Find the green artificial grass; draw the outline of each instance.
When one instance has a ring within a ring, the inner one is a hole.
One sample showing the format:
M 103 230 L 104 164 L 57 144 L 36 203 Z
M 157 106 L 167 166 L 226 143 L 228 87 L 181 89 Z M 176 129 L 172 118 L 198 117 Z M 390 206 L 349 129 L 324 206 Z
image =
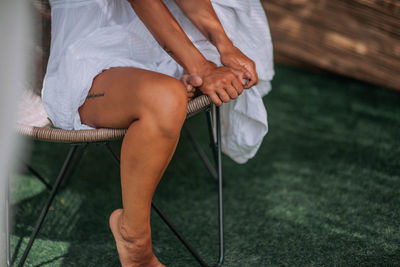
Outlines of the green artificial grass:
M 400 266 L 400 145 L 400 93 L 329 74 L 316 74 L 277 65 L 272 92 L 264 98 L 268 113 L 270 129 L 257 155 L 245 165 L 238 165 L 227 157 L 223 157 L 225 214 L 226 266 Z M 118 168 L 102 146 L 90 145 L 67 186 L 56 198 L 28 258 L 26 266 L 120 266 L 108 223 L 108 216 L 115 209 L 121 207 L 120 185 Z M 217 259 L 217 204 L 216 186 L 199 160 L 187 136 L 183 134 L 175 154 L 156 193 L 155 200 L 166 212 L 205 258 L 211 263 Z M 44 186 L 29 173 L 20 173 L 13 176 L 15 183 L 12 190 L 12 200 L 15 212 L 15 225 L 12 241 L 13 249 L 21 240 L 20 257 L 47 193 Z M 154 212 L 152 219 L 154 251 L 161 261 L 168 266 L 198 266 L 196 262 Z M 68 145 L 39 142 L 34 142 L 30 164 L 53 182 L 68 149 Z M 205 149 L 209 149 L 205 116 L 199 115 L 186 121 Z M 118 150 L 121 142 L 115 142 L 111 145 Z

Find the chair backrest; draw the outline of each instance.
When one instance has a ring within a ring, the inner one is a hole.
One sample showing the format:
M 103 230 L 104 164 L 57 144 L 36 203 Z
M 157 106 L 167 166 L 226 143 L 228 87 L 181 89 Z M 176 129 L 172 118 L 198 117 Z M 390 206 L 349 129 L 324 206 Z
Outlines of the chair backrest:
M 34 23 L 33 31 L 34 29 L 34 39 L 32 40 L 33 54 L 32 66 L 34 71 L 32 74 L 33 76 L 31 80 L 31 88 L 36 94 L 40 95 L 49 57 L 50 50 L 51 34 L 51 9 L 48 0 L 30 0 Z
M 29 67 L 31 71 L 30 76 L 25 84 L 26 86 L 19 99 L 18 108 L 18 119 L 17 123 L 21 125 L 41 127 L 51 127 L 51 123 L 48 119 L 41 100 L 41 93 L 44 75 L 45 76 L 50 49 L 51 35 L 51 9 L 48 0 L 32 0 L 29 2 L 33 18 L 32 17 L 34 25 L 33 30 L 33 38 L 30 45 L 32 54 L 32 60 Z

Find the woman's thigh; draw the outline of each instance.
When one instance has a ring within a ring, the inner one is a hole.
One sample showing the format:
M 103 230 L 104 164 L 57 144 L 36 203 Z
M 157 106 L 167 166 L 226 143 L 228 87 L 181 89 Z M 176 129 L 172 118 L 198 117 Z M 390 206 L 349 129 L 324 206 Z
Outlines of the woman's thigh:
M 131 67 L 114 67 L 104 71 L 95 77 L 93 81 L 92 86 L 84 103 L 79 109 L 79 113 L 81 118 L 82 123 L 98 128 L 102 127 L 107 128 L 128 128 L 132 122 L 146 116 L 153 116 L 156 121 L 164 121 L 169 118 L 182 117 L 184 112 L 186 115 L 187 95 L 186 90 L 179 80 L 169 76 L 159 73 Z

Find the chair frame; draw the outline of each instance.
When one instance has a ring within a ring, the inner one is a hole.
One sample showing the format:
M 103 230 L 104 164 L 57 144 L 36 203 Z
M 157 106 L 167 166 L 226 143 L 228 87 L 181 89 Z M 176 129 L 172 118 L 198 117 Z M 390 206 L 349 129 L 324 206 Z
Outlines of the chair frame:
M 220 108 L 212 104 L 204 110 L 206 115 L 211 149 L 216 168 L 213 165 L 186 125 L 184 124 L 183 128 L 187 133 L 195 149 L 204 163 L 206 168 L 217 183 L 218 187 L 218 220 L 219 242 L 219 257 L 217 261 L 214 265 L 209 265 L 178 230 L 174 225 L 166 214 L 152 201 L 152 207 L 170 229 L 188 250 L 201 266 L 207 267 L 210 266 L 222 266 L 224 259 L 224 231 L 223 208 L 223 187 L 222 172 L 221 135 Z M 29 171 L 43 183 L 50 192 L 49 196 L 44 204 L 28 243 L 20 260 L 17 266 L 22 267 L 39 232 L 52 202 L 56 195 L 58 190 L 65 185 L 67 180 L 72 174 L 81 157 L 83 152 L 89 144 L 102 144 L 110 153 L 115 162 L 120 166 L 120 161 L 118 156 L 112 149 L 108 141 L 90 142 L 76 142 L 70 143 L 70 148 L 58 175 L 53 185 L 51 185 L 37 172 L 31 167 L 27 165 Z M 17 245 L 13 256 L 11 256 L 10 238 L 11 232 L 9 202 L 9 186 L 7 180 L 6 197 L 6 248 L 7 266 L 14 266 L 14 262 L 18 252 L 20 244 Z

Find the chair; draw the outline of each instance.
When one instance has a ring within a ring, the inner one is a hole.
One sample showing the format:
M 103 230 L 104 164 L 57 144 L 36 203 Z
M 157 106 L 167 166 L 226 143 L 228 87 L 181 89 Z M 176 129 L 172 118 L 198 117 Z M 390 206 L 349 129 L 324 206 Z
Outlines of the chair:
M 30 171 L 43 183 L 50 192 L 49 196 L 44 204 L 28 243 L 20 260 L 17 266 L 23 266 L 31 248 L 46 216 L 49 208 L 59 189 L 65 182 L 72 173 L 82 154 L 89 144 L 102 144 L 110 153 L 115 162 L 119 165 L 119 157 L 112 149 L 108 142 L 115 140 L 121 139 L 125 136 L 126 129 L 105 129 L 83 130 L 66 130 L 54 128 L 48 119 L 42 105 L 40 96 L 32 92 L 25 92 L 23 96 L 20 112 L 20 119 L 17 125 L 17 131 L 20 135 L 37 140 L 51 142 L 60 142 L 70 144 L 70 148 L 62 167 L 53 185 L 51 185 L 37 172 L 31 166 L 27 166 Z M 215 266 L 221 266 L 224 259 L 223 210 L 222 187 L 221 141 L 220 112 L 219 108 L 212 104 L 208 96 L 202 95 L 193 99 L 188 103 L 187 114 L 187 118 L 205 112 L 207 119 L 210 139 L 210 143 L 216 167 L 214 167 L 185 124 L 183 129 L 187 132 L 195 148 L 211 175 L 218 183 L 219 251 L 219 257 Z M 152 203 L 152 207 L 199 263 L 202 266 L 209 266 L 205 261 L 187 241 L 184 236 L 180 233 L 170 220 L 155 203 Z M 6 198 L 7 253 L 7 262 L 8 266 L 13 266 L 10 247 L 9 202 L 8 189 Z

